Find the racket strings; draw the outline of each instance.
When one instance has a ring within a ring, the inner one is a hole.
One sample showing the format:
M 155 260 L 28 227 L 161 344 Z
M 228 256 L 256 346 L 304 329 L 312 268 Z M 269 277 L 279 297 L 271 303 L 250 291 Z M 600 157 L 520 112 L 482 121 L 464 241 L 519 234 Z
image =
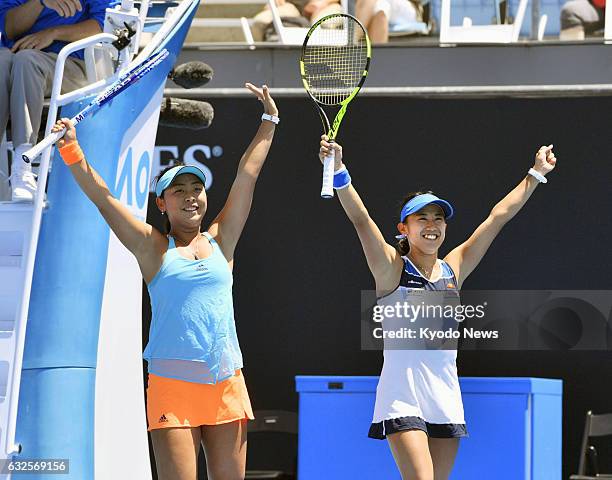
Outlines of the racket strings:
M 324 104 L 337 105 L 349 97 L 361 81 L 366 68 L 368 55 L 365 33 L 359 24 L 349 17 L 339 16 L 334 16 L 323 21 L 313 32 L 303 51 L 304 72 L 310 91 L 317 100 Z

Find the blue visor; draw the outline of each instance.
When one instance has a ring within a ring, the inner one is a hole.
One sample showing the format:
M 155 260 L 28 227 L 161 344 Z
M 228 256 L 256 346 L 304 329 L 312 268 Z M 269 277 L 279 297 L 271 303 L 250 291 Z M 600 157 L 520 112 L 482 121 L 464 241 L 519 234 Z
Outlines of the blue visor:
M 402 209 L 400 217 L 400 222 L 403 223 L 408 216 L 419 211 L 429 204 L 439 205 L 443 210 L 447 220 L 451 218 L 454 214 L 454 210 L 450 203 L 432 194 L 422 194 L 413 198 L 406 203 Z
M 168 170 L 159 180 L 156 185 L 155 192 L 157 197 L 159 197 L 163 194 L 164 190 L 168 188 L 174 180 L 176 176 L 183 174 L 192 174 L 198 177 L 202 181 L 203 185 L 206 185 L 206 179 L 205 175 L 202 170 L 197 167 L 193 166 L 189 166 L 179 165 Z

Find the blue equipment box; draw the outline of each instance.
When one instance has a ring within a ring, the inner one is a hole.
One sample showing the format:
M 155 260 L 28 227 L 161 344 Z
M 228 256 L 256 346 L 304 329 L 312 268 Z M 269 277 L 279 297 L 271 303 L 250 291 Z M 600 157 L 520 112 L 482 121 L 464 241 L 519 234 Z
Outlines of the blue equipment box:
M 451 480 L 490 478 L 498 480 L 560 480 L 562 460 L 562 380 L 531 378 L 464 377 L 460 379 L 466 421 L 469 437 L 462 439 Z M 298 480 L 346 479 L 355 480 L 382 480 L 401 479 L 386 441 L 371 439 L 366 436 L 371 423 L 378 377 L 368 376 L 296 376 L 296 389 L 299 395 Z

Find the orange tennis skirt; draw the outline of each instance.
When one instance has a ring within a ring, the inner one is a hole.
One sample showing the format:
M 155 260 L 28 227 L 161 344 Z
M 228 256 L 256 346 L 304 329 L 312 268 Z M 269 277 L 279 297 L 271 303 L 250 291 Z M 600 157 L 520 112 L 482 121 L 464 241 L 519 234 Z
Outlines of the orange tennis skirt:
M 148 430 L 176 427 L 194 427 L 202 425 L 216 425 L 241 420 L 254 419 L 251 405 L 243 375 L 240 370 L 236 370 L 235 376 L 216 384 L 201 384 L 159 376 L 150 373 L 148 377 L 147 396 L 147 410 Z

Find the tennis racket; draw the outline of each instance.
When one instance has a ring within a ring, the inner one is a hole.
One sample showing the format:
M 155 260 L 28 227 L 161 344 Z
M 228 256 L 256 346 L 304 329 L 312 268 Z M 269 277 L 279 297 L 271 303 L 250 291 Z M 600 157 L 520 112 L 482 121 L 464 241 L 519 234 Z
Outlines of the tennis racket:
M 93 114 L 120 93 L 135 83 L 165 60 L 169 53 L 165 48 L 158 52 L 139 65 L 120 76 L 119 79 L 98 95 L 90 104 L 70 120 L 76 125 L 82 121 L 87 117 Z M 65 134 L 65 130 L 50 134 L 37 144 L 22 154 L 24 162 L 29 162 L 38 156 L 48 147 L 56 143 Z
M 323 126 L 324 132 L 332 142 L 336 137 L 348 105 L 356 96 L 364 82 L 367 75 L 371 56 L 371 45 L 366 31 L 362 24 L 353 16 L 345 14 L 333 14 L 324 17 L 315 23 L 309 30 L 303 43 L 300 68 L 304 88 L 317 107 Z M 323 164 L 323 177 L 321 198 L 333 198 L 334 154 L 332 150 L 332 154 L 325 158 Z M 335 112 L 335 117 L 331 125 L 328 116 Z

